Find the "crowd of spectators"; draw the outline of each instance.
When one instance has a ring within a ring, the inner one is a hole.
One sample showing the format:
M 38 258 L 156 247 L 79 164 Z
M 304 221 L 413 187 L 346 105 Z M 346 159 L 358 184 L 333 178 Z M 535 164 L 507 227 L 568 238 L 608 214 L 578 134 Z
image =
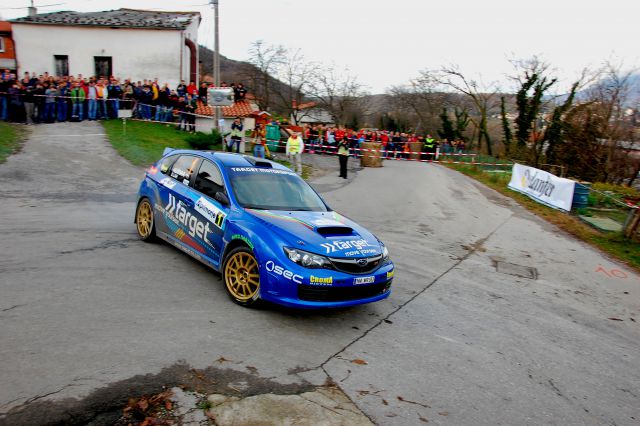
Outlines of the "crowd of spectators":
M 166 83 L 160 84 L 157 79 L 137 81 L 126 79 L 122 81 L 113 77 L 53 76 L 46 73 L 38 75 L 26 72 L 21 79 L 7 70 L 0 74 L 0 120 L 29 124 L 71 121 L 118 119 L 120 109 L 132 109 L 132 116 L 142 120 L 178 123 L 178 129 L 195 132 L 195 113 L 199 103 L 207 105 L 209 84 L 202 82 L 199 87 L 192 80 L 188 85 L 183 79 L 174 89 Z M 312 153 L 335 153 L 343 140 L 352 155 L 357 157 L 361 143 L 372 142 L 381 143 L 387 157 L 408 158 L 413 151 L 420 150 L 430 159 L 439 147 L 442 154 L 461 153 L 466 149 L 464 141 L 446 141 L 436 142 L 430 135 L 422 136 L 410 133 L 371 129 L 356 130 L 319 125 L 305 125 L 302 134 L 308 151 Z M 247 90 L 242 83 L 228 85 L 223 82 L 221 86 L 233 89 L 235 103 L 246 99 Z
M 401 158 L 408 159 L 412 152 L 422 152 L 422 159 L 432 159 L 438 148 L 442 154 L 449 154 L 462 153 L 465 149 L 465 141 L 449 141 L 445 139 L 437 143 L 431 135 L 422 136 L 412 133 L 394 131 L 367 129 L 356 130 L 337 127 L 331 127 L 320 125 L 305 125 L 303 132 L 305 143 L 310 153 L 334 153 L 337 149 L 338 144 L 342 141 L 346 142 L 352 156 L 359 156 L 359 150 L 363 143 L 373 142 L 381 144 L 387 158 Z
M 76 76 L 53 76 L 46 73 L 38 75 L 27 72 L 20 78 L 6 70 L 0 74 L 0 120 L 29 124 L 71 121 L 118 119 L 120 109 L 131 109 L 134 118 L 166 122 L 179 122 L 179 129 L 194 132 L 197 103 L 207 104 L 208 83 L 201 83 L 199 87 L 192 81 L 188 84 L 183 80 L 173 89 L 166 83 L 161 85 L 157 79 L 140 81 L 120 80 L 114 77 L 84 77 L 80 74 Z M 221 83 L 233 89 L 235 102 L 244 100 L 247 92 L 242 83 L 228 85 Z

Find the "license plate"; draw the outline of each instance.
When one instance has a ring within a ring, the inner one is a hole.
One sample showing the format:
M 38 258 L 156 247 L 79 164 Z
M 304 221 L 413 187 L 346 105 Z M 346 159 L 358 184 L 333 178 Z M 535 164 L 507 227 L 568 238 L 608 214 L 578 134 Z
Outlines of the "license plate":
M 372 283 L 375 281 L 375 277 L 374 276 L 370 276 L 368 277 L 362 277 L 354 278 L 354 283 L 355 285 L 362 284 L 367 284 Z

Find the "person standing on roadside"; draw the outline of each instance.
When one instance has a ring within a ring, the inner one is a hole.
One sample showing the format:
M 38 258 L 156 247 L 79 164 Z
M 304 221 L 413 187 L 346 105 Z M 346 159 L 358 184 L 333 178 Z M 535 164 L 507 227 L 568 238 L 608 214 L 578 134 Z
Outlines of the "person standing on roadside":
M 24 94 L 25 91 L 21 83 L 16 81 L 12 87 L 8 91 L 10 97 L 9 110 L 9 114 L 8 119 L 12 122 L 21 123 L 25 121 Z
M 340 172 L 339 177 L 342 177 L 343 179 L 347 179 L 347 166 L 349 155 L 349 147 L 348 142 L 344 139 L 340 139 L 337 144 L 339 162 L 340 168 Z
M 244 131 L 243 125 L 239 117 L 234 120 L 231 126 L 230 143 L 228 147 L 231 151 L 235 144 L 235 152 L 239 154 L 240 145 L 243 135 Z
M 119 110 L 119 106 L 120 100 L 123 96 L 123 90 L 117 79 L 112 78 L 109 85 L 107 87 L 108 109 L 108 114 L 110 118 L 118 118 Z
M 302 174 L 302 168 L 301 155 L 304 149 L 304 143 L 302 139 L 297 132 L 293 132 L 287 141 L 286 146 L 286 154 L 291 160 L 292 166 L 294 166 L 297 174 L 301 176 Z
M 313 154 L 316 153 L 316 148 L 318 145 L 318 139 L 319 135 L 318 130 L 316 125 L 311 125 L 308 129 L 308 135 L 309 153 Z
M 179 112 L 179 124 L 177 128 L 179 130 L 187 130 L 188 124 L 188 118 L 186 113 L 187 109 L 187 102 L 185 96 L 180 96 L 176 104 L 176 108 Z
M 95 85 L 95 81 L 90 81 L 87 96 L 87 103 L 88 109 L 87 116 L 89 121 L 95 120 L 97 115 L 97 106 L 98 90 Z
M 58 96 L 58 92 L 57 88 L 55 84 L 51 84 L 45 91 L 44 118 L 44 122 L 49 123 L 54 123 L 56 116 L 55 112 L 56 104 L 56 97 Z
M 201 82 L 200 86 L 198 90 L 198 99 L 202 104 L 206 106 L 208 103 L 208 86 L 205 82 Z
M 186 116 L 187 120 L 187 126 L 186 131 L 194 133 L 196 130 L 196 117 L 195 115 L 197 107 L 197 96 L 187 94 L 185 109 Z
M 257 123 L 252 135 L 254 143 L 254 157 L 261 158 L 265 158 L 265 130 L 263 126 L 259 123 Z
M 24 94 L 23 98 L 25 114 L 26 122 L 27 125 L 31 125 L 34 124 L 33 118 L 35 109 L 34 96 L 35 87 L 28 84 L 29 80 L 27 80 L 27 84 L 23 84 L 24 90 Z
M 107 106 L 108 94 L 106 80 L 101 79 L 96 82 L 97 100 L 97 108 L 96 119 L 107 119 L 108 117 Z
M 38 80 L 33 91 L 34 99 L 34 107 L 35 105 L 34 116 L 35 122 L 38 123 L 44 122 L 44 117 L 45 93 L 46 87 Z
M 5 69 L 3 73 L 0 76 L 0 120 L 8 121 L 10 100 L 9 93 L 9 89 L 13 86 L 14 82 L 10 80 L 12 80 L 11 74 L 8 69 Z
M 68 101 L 67 96 L 68 98 L 69 91 L 65 83 L 60 83 L 58 87 L 57 110 L 57 119 L 59 122 L 63 122 L 67 120 L 68 108 Z
M 72 120 L 83 121 L 83 113 L 85 97 L 85 93 L 81 86 L 81 82 L 76 82 L 70 94 L 71 98 L 72 106 Z
M 425 141 L 423 147 L 425 153 L 425 157 L 424 159 L 428 161 L 433 161 L 435 155 L 436 149 L 436 143 L 435 141 L 430 134 L 428 134 L 425 139 Z
M 326 152 L 329 154 L 334 154 L 337 148 L 335 134 L 335 128 L 327 128 L 325 137 L 327 146 Z

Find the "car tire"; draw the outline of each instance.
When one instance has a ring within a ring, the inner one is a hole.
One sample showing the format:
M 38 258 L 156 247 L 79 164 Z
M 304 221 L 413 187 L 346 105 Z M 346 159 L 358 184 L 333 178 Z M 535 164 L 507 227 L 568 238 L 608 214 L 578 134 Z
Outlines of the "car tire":
M 139 238 L 143 241 L 148 242 L 152 242 L 156 239 L 154 215 L 153 213 L 153 209 L 148 198 L 142 198 L 139 202 L 136 210 L 135 221 Z
M 233 301 L 238 304 L 245 307 L 257 305 L 259 301 L 260 289 L 260 279 L 259 266 L 252 250 L 245 246 L 239 246 L 230 251 L 223 262 L 222 275 L 226 290 Z

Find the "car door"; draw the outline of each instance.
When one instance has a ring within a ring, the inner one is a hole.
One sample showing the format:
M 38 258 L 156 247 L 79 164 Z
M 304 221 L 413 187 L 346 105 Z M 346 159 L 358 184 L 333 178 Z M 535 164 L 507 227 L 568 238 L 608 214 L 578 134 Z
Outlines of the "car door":
M 162 214 L 166 227 L 164 231 L 168 239 L 186 252 L 200 259 L 207 254 L 202 238 L 205 228 L 205 224 L 198 220 L 195 213 L 193 190 L 190 185 L 196 171 L 199 167 L 202 160 L 200 157 L 192 155 L 181 155 L 173 164 L 168 172 L 168 177 L 159 181 Z
M 193 180 L 194 198 L 194 211 L 199 221 L 205 223 L 205 231 L 203 234 L 203 240 L 208 255 L 216 266 L 219 264 L 223 243 L 224 230 L 226 225 L 226 221 L 229 211 L 229 205 L 224 205 L 215 199 L 216 192 L 220 192 L 226 195 L 226 191 L 221 171 L 216 164 L 204 158 Z

